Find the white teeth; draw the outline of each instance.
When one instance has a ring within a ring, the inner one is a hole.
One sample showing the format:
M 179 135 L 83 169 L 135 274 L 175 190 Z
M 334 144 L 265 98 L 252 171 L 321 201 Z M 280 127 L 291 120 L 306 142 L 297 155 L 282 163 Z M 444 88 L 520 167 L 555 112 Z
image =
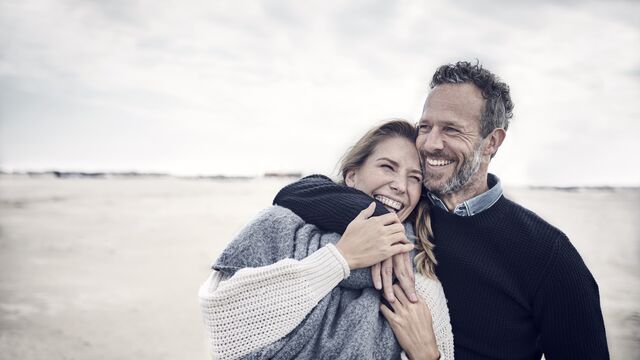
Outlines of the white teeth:
M 402 203 L 399 202 L 386 197 L 381 195 L 377 195 L 376 194 L 375 199 L 392 208 L 397 211 L 398 211 L 403 207 Z
M 436 166 L 442 166 L 450 164 L 454 161 L 450 160 L 437 160 L 435 159 L 427 158 L 427 160 L 426 160 L 429 165 Z

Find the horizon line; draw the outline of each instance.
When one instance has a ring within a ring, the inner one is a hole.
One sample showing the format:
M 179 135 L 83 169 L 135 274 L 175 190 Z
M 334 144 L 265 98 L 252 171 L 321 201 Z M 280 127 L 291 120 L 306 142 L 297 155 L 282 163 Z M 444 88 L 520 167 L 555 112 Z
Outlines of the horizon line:
M 56 169 L 44 170 L 7 170 L 0 167 L 0 175 L 37 176 L 51 175 L 57 178 L 94 178 L 117 177 L 166 177 L 186 179 L 219 180 L 247 180 L 259 178 L 294 178 L 298 179 L 317 173 L 305 173 L 301 171 L 270 171 L 259 174 L 230 174 L 226 173 L 208 174 L 199 173 L 183 174 L 159 171 L 123 170 L 93 171 L 60 170 Z M 509 187 L 544 188 L 551 188 L 568 190 L 575 189 L 636 189 L 640 188 L 640 184 L 573 184 L 557 185 L 540 183 L 538 184 L 510 184 L 507 182 L 505 185 Z

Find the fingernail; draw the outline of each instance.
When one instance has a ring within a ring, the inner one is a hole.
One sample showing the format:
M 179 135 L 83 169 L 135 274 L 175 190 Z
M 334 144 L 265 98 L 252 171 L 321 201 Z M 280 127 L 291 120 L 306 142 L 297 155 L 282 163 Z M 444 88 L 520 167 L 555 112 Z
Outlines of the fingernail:
M 410 296 L 410 300 L 413 302 L 417 302 L 417 298 L 415 294 L 411 294 Z
M 377 283 L 374 283 L 374 287 L 378 290 L 382 289 L 381 288 L 381 284 Z

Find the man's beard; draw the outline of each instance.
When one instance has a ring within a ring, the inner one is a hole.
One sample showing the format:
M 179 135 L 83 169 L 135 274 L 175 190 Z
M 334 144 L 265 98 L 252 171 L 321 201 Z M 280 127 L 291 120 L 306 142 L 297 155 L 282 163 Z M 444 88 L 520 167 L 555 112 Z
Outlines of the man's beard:
M 437 195 L 444 195 L 454 193 L 463 188 L 478 171 L 482 162 L 482 148 L 483 141 L 479 141 L 473 151 L 472 156 L 466 158 L 459 170 L 451 176 L 451 178 L 446 181 L 445 184 L 438 188 L 432 187 L 434 188 L 428 186 L 429 175 L 426 173 L 424 184 L 431 192 Z M 423 158 L 429 157 L 426 153 L 422 153 Z M 434 156 L 439 154 L 433 154 Z

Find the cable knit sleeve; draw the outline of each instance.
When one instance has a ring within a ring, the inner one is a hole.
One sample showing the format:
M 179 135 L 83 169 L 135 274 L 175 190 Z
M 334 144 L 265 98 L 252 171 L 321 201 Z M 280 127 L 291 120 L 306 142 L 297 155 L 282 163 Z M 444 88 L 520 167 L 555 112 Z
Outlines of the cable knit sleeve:
M 214 270 L 199 290 L 200 303 L 212 356 L 216 359 L 238 359 L 283 337 L 296 328 L 321 299 L 350 274 L 348 265 L 335 246 L 330 243 L 302 260 L 285 259 L 264 267 L 241 269 L 228 279 L 222 273 Z
M 448 307 L 444 292 L 440 282 L 426 277 L 419 273 L 416 273 L 416 291 L 425 301 L 432 315 L 433 328 L 437 344 L 440 354 L 440 359 L 445 360 L 454 359 L 454 349 L 453 336 Z

